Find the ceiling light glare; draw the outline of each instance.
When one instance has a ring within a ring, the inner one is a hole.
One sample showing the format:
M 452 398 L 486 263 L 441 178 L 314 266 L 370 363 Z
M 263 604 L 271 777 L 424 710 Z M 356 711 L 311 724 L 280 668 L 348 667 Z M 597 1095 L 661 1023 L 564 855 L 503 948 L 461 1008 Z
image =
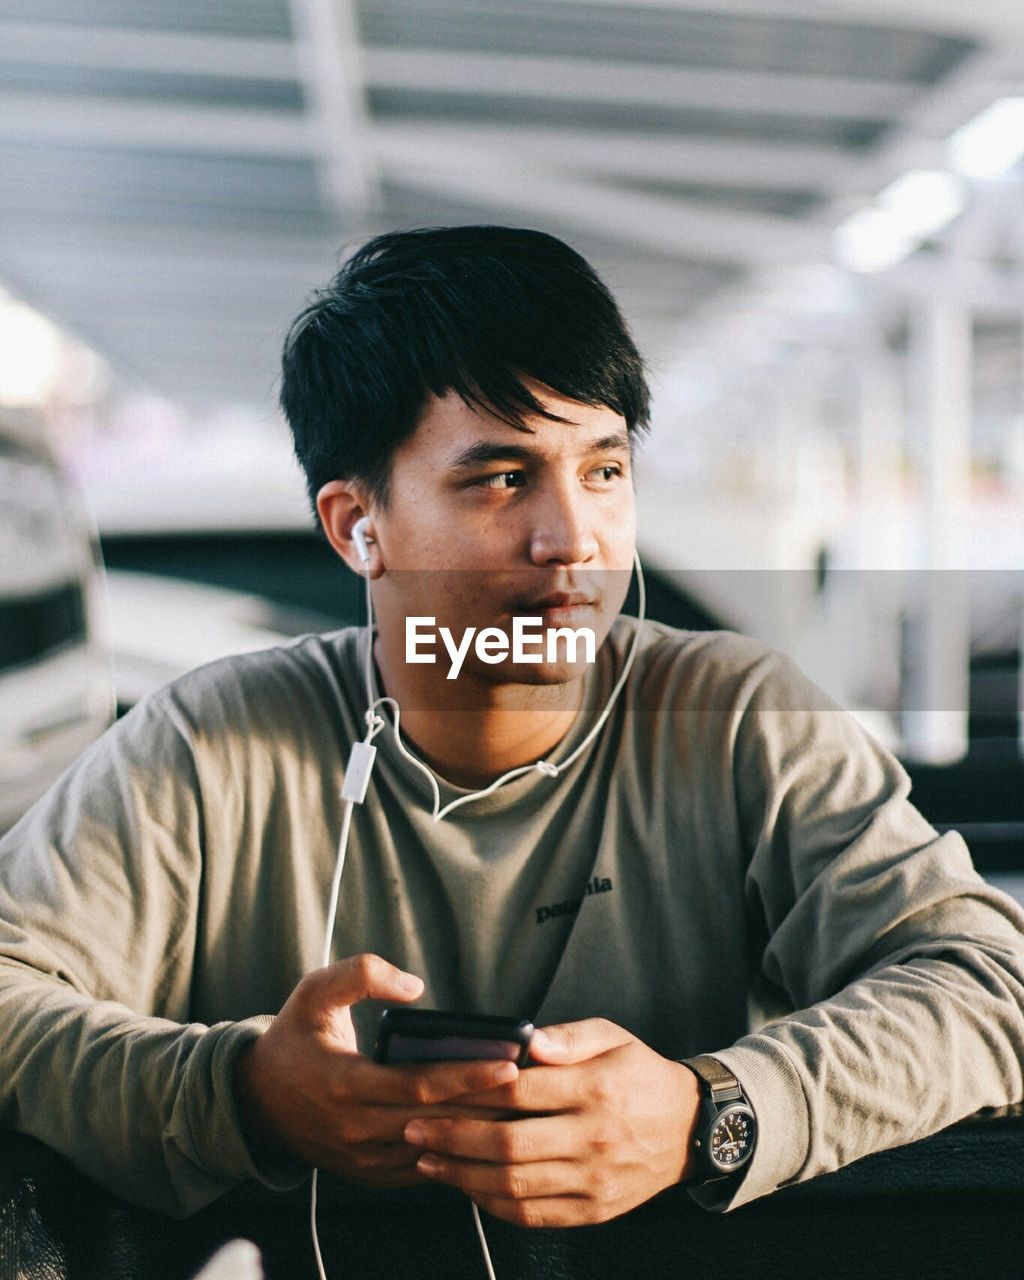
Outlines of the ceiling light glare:
M 54 387 L 59 371 L 61 348 L 61 333 L 51 322 L 27 305 L 10 299 L 2 299 L 0 303 L 0 405 L 24 407 L 42 404 Z
M 952 135 L 949 141 L 950 164 L 954 171 L 968 178 L 987 179 L 998 177 L 1009 171 L 1024 155 L 1024 97 L 1006 97 L 996 101 Z
M 959 177 L 941 170 L 912 170 L 903 175 L 882 191 L 873 204 L 857 212 L 837 229 L 834 239 L 835 251 L 841 263 L 851 270 L 859 272 L 878 272 L 894 266 L 916 248 L 925 239 L 945 226 L 962 212 L 966 198 L 964 183 Z
M 877 201 L 878 205 L 892 214 L 903 233 L 918 242 L 944 227 L 962 212 L 965 202 L 964 184 L 957 176 L 941 170 L 912 170 L 901 176 L 880 194 Z
M 833 240 L 836 255 L 841 264 L 850 270 L 862 273 L 876 273 L 892 267 L 908 255 L 915 247 L 915 239 L 907 234 L 892 211 L 873 205 L 859 211 L 838 227 Z

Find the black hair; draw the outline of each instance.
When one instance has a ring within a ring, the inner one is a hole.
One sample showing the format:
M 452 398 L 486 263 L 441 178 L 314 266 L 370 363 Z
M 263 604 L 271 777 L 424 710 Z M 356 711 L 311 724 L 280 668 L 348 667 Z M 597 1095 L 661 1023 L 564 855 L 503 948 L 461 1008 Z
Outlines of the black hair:
M 543 232 L 498 226 L 475 225 L 418 229 L 379 235 L 358 249 L 326 288 L 319 290 L 293 323 L 285 340 L 280 403 L 289 423 L 313 508 L 319 489 L 334 478 L 357 479 L 381 506 L 387 506 L 391 459 L 396 448 L 415 431 L 429 393 L 442 397 L 450 390 L 524 431 L 529 414 L 566 421 L 544 409 L 522 381 L 526 376 L 581 404 L 609 407 L 623 417 L 630 433 L 645 431 L 649 421 L 649 394 L 642 362 L 613 297 L 584 258 L 560 240 Z

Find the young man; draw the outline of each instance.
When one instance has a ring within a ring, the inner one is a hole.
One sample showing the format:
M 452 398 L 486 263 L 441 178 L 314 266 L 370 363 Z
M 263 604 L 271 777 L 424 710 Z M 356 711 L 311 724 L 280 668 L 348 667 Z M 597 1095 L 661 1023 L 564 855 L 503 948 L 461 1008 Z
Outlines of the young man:
M 596 1222 L 626 1211 L 683 1179 L 702 1203 L 724 1210 L 1023 1094 L 1024 966 L 1021 912 L 978 878 L 958 835 L 938 836 L 910 805 L 902 768 L 778 656 L 737 635 L 685 633 L 620 617 L 634 555 L 633 441 L 648 419 L 643 368 L 612 299 L 584 261 L 551 236 L 505 228 L 465 227 L 385 235 L 365 246 L 296 322 L 286 345 L 282 400 L 326 537 L 355 571 L 369 573 L 377 621 L 373 675 L 385 724 L 368 793 L 352 820 L 330 965 L 320 965 L 350 751 L 368 729 L 360 628 L 204 667 L 145 701 L 98 743 L 0 845 L 0 1113 L 5 1124 L 36 1134 L 123 1195 L 177 1214 L 191 1212 L 245 1178 L 291 1186 L 313 1166 L 381 1189 L 433 1180 L 461 1188 L 490 1213 L 529 1227 Z M 491 1062 L 385 1067 L 367 1058 L 380 1001 L 532 1018 L 540 1027 L 529 1070 Z M 453 680 L 440 642 L 437 663 L 409 660 L 407 620 L 430 618 L 455 639 L 490 628 L 507 637 L 524 617 L 595 633 L 593 664 L 561 647 L 537 662 L 493 661 L 469 645 Z M 485 795 L 474 796 L 508 771 L 537 763 Z M 365 563 L 352 536 L 368 520 Z M 435 822 L 440 804 L 475 796 Z

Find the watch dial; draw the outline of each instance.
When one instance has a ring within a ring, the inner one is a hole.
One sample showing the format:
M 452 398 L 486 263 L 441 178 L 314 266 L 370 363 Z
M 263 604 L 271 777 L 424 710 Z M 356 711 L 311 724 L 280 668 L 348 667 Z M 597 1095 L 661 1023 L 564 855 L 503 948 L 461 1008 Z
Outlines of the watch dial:
M 726 1109 L 716 1118 L 709 1135 L 708 1154 L 713 1164 L 724 1171 L 738 1168 L 748 1160 L 753 1151 L 756 1128 L 753 1116 L 748 1107 L 739 1106 Z

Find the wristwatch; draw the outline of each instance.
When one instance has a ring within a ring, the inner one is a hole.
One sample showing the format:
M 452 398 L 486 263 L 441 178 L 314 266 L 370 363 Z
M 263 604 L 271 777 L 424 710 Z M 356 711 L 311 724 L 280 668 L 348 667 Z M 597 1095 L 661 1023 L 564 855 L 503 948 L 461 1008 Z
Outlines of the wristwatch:
M 757 1135 L 756 1117 L 737 1080 L 723 1064 L 713 1057 L 702 1055 L 681 1061 L 697 1076 L 700 1083 L 701 1107 L 693 1141 L 696 1165 L 690 1184 L 702 1184 L 719 1181 L 736 1173 L 748 1163 L 754 1152 Z

